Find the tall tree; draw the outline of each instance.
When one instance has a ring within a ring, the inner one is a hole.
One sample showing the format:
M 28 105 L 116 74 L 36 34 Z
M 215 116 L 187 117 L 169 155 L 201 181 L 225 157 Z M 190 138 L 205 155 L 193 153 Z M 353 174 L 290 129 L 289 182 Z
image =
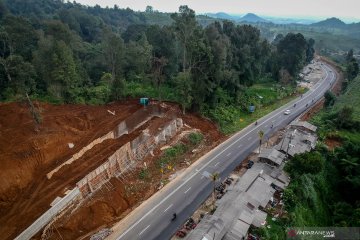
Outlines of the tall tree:
M 187 68 L 188 63 L 187 60 L 187 53 L 189 50 L 189 46 L 191 39 L 192 35 L 197 27 L 199 25 L 198 24 L 195 17 L 195 12 L 187 6 L 183 5 L 179 7 L 179 13 L 175 13 L 171 15 L 171 17 L 174 21 L 173 25 L 176 32 L 177 36 L 180 41 L 182 45 L 183 58 L 182 62 L 183 68 L 183 72 L 185 72 Z
M 299 33 L 297 34 L 289 33 L 278 43 L 277 48 L 280 62 L 281 66 L 285 68 L 292 76 L 295 76 L 299 70 L 303 67 L 306 57 L 306 51 L 307 43 L 303 35 Z
M 178 101 L 179 101 L 182 106 L 183 112 L 183 114 L 185 114 L 185 110 L 191 106 L 192 98 L 193 100 L 192 94 L 192 90 L 191 77 L 189 72 L 180 72 L 175 78 L 175 87 L 179 97 Z
M 108 29 L 104 29 L 104 38 L 102 43 L 103 45 L 104 56 L 106 60 L 108 68 L 108 69 L 112 75 L 112 81 L 113 83 L 116 78 L 121 76 L 123 72 L 124 57 L 125 51 L 124 43 L 121 37 L 116 35 Z

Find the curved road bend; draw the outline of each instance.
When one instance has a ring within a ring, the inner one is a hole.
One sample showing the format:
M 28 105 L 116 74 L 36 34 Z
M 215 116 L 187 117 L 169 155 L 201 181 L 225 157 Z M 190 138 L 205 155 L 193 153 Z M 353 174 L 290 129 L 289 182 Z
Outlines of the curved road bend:
M 323 62 L 322 68 L 325 72 L 325 76 L 306 93 L 302 96 L 281 107 L 258 120 L 258 125 L 252 124 L 236 134 L 202 157 L 193 164 L 182 174 L 175 179 L 133 211 L 122 221 L 116 224 L 113 228 L 113 232 L 107 239 L 128 240 L 161 240 L 170 239 L 175 232 L 212 192 L 212 181 L 205 176 L 214 172 L 219 172 L 222 179 L 229 175 L 234 168 L 238 165 L 253 151 L 258 147 L 258 131 L 264 131 L 264 138 L 271 136 L 273 132 L 287 125 L 293 120 L 323 97 L 324 93 L 330 88 L 337 78 L 334 68 Z M 171 221 L 172 215 L 176 212 L 178 217 L 173 221 Z M 285 109 L 290 109 L 291 113 L 288 115 L 284 115 Z

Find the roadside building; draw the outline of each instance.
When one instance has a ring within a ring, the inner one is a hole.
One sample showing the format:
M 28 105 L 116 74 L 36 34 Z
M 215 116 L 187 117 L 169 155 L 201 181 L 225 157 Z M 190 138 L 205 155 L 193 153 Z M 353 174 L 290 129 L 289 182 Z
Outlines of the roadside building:
M 293 121 L 290 125 L 290 129 L 295 129 L 308 133 L 315 134 L 317 127 L 305 121 Z
M 282 174 L 276 173 L 272 174 L 275 170 L 282 171 L 263 163 L 255 163 L 253 167 L 246 172 L 233 186 L 229 187 L 228 192 L 223 198 L 216 203 L 217 208 L 213 215 L 206 215 L 194 230 L 187 235 L 186 239 L 190 240 L 234 240 L 246 238 L 250 226 L 260 227 L 266 224 L 267 213 L 263 211 L 272 201 L 275 191 L 274 185 L 280 182 L 279 180 L 272 177 L 271 174 L 277 177 Z
M 260 162 L 266 163 L 272 166 L 280 166 L 283 161 L 285 160 L 286 156 L 286 155 L 277 150 L 273 148 L 269 149 L 262 149 L 261 152 L 258 157 Z
M 279 144 L 275 146 L 275 149 L 282 152 L 287 154 L 292 157 L 296 154 L 300 154 L 302 153 L 309 152 L 313 149 L 315 148 L 317 140 L 316 136 L 312 134 L 304 132 L 300 130 L 294 129 L 296 130 L 289 129 L 285 134 L 282 140 Z

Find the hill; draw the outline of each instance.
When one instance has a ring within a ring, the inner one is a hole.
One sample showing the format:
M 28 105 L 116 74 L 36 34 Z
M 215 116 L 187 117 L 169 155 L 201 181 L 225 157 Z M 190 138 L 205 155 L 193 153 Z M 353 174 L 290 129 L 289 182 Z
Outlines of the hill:
M 348 25 L 339 19 L 334 17 L 321 21 L 316 23 L 311 24 L 311 26 L 320 27 L 338 28 L 344 28 Z
M 208 16 L 208 17 L 220 19 L 230 20 L 234 20 L 238 19 L 238 17 L 230 15 L 226 13 L 222 12 L 217 12 L 219 13 L 205 13 L 204 15 Z
M 254 23 L 259 22 L 269 22 L 269 21 L 262 18 L 252 13 L 249 13 L 239 19 L 237 20 L 240 22 L 256 22 Z

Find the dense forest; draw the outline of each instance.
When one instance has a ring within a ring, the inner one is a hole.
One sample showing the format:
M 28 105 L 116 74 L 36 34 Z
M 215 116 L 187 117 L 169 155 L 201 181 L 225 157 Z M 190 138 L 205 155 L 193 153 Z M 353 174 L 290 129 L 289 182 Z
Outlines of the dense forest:
M 229 21 L 218 22 L 214 21 L 205 27 L 198 22 L 194 11 L 186 6 L 180 6 L 179 11 L 170 15 L 171 19 L 167 24 L 163 24 L 163 13 L 155 12 L 149 6 L 145 12 L 135 12 L 130 9 L 122 9 L 115 5 L 113 8 L 90 7 L 59 0 L 0 0 L 0 101 L 19 100 L 28 94 L 33 98 L 58 103 L 79 103 L 100 104 L 130 96 L 136 96 L 139 88 L 151 88 L 156 98 L 171 100 L 180 102 L 184 109 L 200 110 L 205 108 L 213 109 L 222 101 L 236 105 L 243 106 L 245 90 L 257 82 L 268 81 L 286 85 L 295 83 L 297 73 L 305 63 L 311 60 L 314 52 L 312 39 L 306 40 L 303 35 L 291 33 L 279 37 L 272 44 L 262 38 L 258 29 L 249 25 L 237 25 Z M 155 19 L 160 19 L 157 25 Z

